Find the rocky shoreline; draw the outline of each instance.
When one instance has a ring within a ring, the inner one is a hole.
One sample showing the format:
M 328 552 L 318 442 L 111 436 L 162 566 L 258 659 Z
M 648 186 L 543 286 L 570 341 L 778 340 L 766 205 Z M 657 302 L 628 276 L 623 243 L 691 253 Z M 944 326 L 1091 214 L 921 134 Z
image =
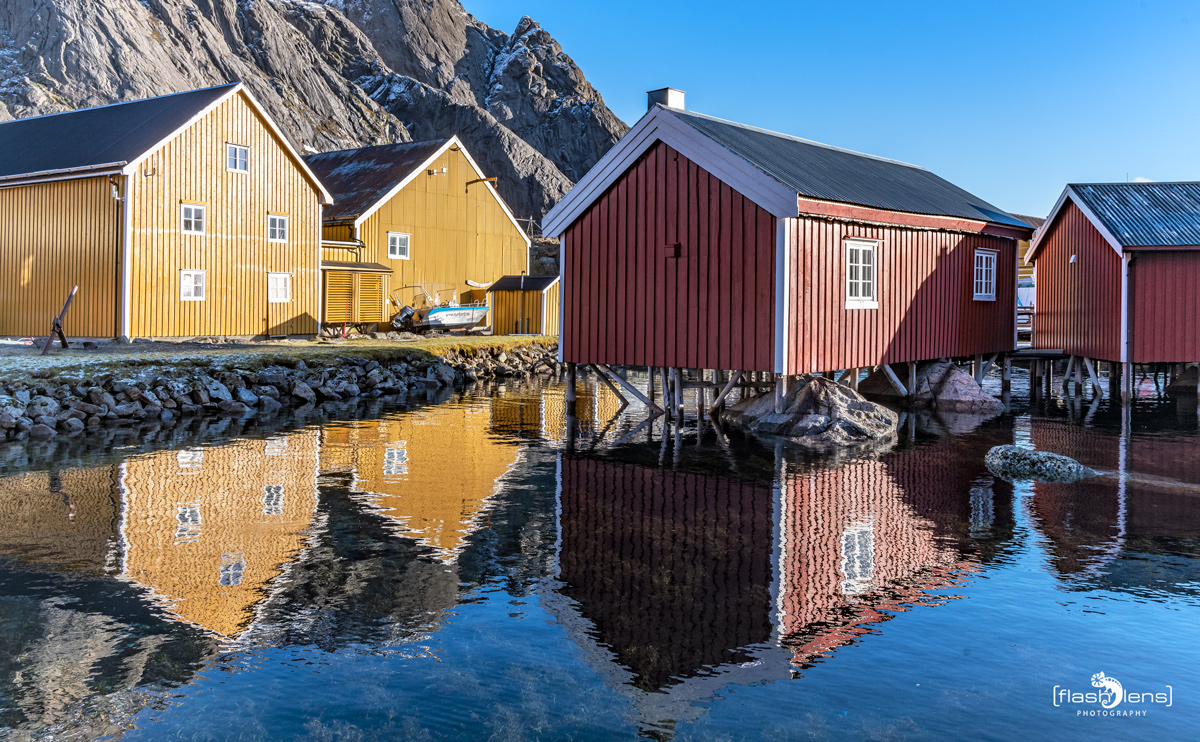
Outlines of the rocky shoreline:
M 134 365 L 95 376 L 37 373 L 21 378 L 0 378 L 0 442 L 44 441 L 60 437 L 77 437 L 91 431 L 156 423 L 167 427 L 194 417 L 266 418 L 285 410 L 307 412 L 325 404 L 386 397 L 404 397 L 415 392 L 451 388 L 474 381 L 552 373 L 558 370 L 556 345 L 531 344 L 519 347 L 450 351 L 443 357 L 409 353 L 397 348 L 394 357 L 381 360 L 347 356 L 324 362 L 280 359 L 255 370 L 217 359 L 183 364 Z

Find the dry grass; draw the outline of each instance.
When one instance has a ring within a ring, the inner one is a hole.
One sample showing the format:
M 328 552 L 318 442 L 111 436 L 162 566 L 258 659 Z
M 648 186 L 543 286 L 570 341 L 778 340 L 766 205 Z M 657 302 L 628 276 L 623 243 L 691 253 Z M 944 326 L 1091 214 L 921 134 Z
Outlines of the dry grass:
M 74 374 L 118 373 L 122 370 L 155 366 L 215 366 L 250 370 L 276 364 L 291 366 L 300 360 L 311 366 L 331 365 L 346 357 L 365 358 L 383 362 L 403 358 L 416 360 L 455 356 L 473 357 L 481 353 L 530 346 L 550 347 L 557 343 L 557 338 L 550 336 L 472 336 L 449 335 L 406 342 L 369 339 L 271 342 L 228 344 L 168 343 L 102 344 L 91 351 L 77 347 L 67 350 L 56 347 L 45 357 L 34 346 L 0 346 L 0 377 L 9 378 L 34 374 L 40 377 Z

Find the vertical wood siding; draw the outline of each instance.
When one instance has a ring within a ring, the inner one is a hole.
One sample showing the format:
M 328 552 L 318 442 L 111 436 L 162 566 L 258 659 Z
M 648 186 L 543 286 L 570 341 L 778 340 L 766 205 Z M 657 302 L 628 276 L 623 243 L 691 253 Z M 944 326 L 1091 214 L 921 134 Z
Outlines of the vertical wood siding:
M 997 237 L 891 227 L 859 225 L 802 217 L 795 220 L 791 240 L 791 283 L 789 300 L 790 350 L 785 373 L 794 374 L 1012 350 L 1014 343 L 1016 241 Z M 877 240 L 877 309 L 846 309 L 846 239 Z M 974 301 L 973 269 L 975 248 L 997 250 L 996 300 Z
M 551 286 L 544 292 L 545 300 L 544 322 L 541 332 L 545 335 L 558 335 L 560 330 L 559 325 L 561 290 L 561 280 Z
M 771 634 L 773 496 L 770 484 L 641 467 L 633 464 L 567 457 L 562 460 L 561 499 L 561 578 L 567 585 L 562 594 L 578 602 L 580 613 L 596 626 L 596 638 L 610 647 L 620 662 L 633 673 L 637 687 L 653 692 L 693 675 L 711 673 L 711 666 L 751 659 L 741 648 L 767 640 Z
M 241 94 L 227 100 L 145 161 L 133 179 L 133 212 L 131 332 L 134 336 L 181 337 L 205 335 L 315 334 L 320 290 L 319 261 L 320 195 Z M 180 209 L 182 202 L 203 203 L 207 208 L 206 235 L 182 235 Z M 205 301 L 180 301 L 180 274 L 182 270 L 206 270 L 207 294 Z M 287 305 L 268 305 L 267 272 L 291 273 L 291 300 Z M 249 173 L 226 171 L 226 142 L 250 146 Z M 267 213 L 288 215 L 288 242 L 267 241 Z
M 1200 299 L 1197 295 L 1197 288 L 1200 284 L 1200 250 L 1162 251 L 1146 250 L 1137 252 L 1130 268 L 1130 314 L 1133 361 L 1139 363 L 1200 361 Z
M 562 283 L 566 284 L 563 353 L 565 361 L 770 371 L 774 368 L 775 219 L 767 212 L 661 141 L 632 166 L 566 231 Z M 680 244 L 679 257 L 668 256 L 668 245 Z
M 516 275 L 528 269 L 528 250 L 524 235 L 506 216 L 500 203 L 483 183 L 466 184 L 478 177 L 461 151 L 447 151 L 427 169 L 438 171 L 437 175 L 422 173 L 361 224 L 358 237 L 366 244 L 361 260 L 386 265 L 394 271 L 385 281 L 386 301 L 398 289 L 399 306 L 390 303 L 384 314 L 387 320 L 404 304 L 420 309 L 427 304 L 423 295 L 418 289 L 400 287 L 420 285 L 431 295 L 441 291 L 441 299 L 457 298 L 463 304 L 482 298 L 465 281 L 490 284 L 505 275 Z M 409 260 L 388 258 L 388 232 L 410 233 Z M 447 174 L 439 174 L 442 167 L 447 167 Z
M 68 337 L 114 337 L 117 332 L 117 292 L 118 236 L 121 202 L 113 198 L 107 176 L 0 189 L 0 289 L 0 336 L 27 336 L 48 334 L 51 318 L 58 314 L 73 284 L 80 286 L 64 326 Z
M 1036 259 L 1036 326 L 1034 348 L 1061 349 L 1070 354 L 1112 361 L 1120 361 L 1121 331 L 1121 258 L 1073 202 L 1068 201 L 1046 234 Z M 1072 254 L 1077 258 L 1075 264 L 1070 262 Z

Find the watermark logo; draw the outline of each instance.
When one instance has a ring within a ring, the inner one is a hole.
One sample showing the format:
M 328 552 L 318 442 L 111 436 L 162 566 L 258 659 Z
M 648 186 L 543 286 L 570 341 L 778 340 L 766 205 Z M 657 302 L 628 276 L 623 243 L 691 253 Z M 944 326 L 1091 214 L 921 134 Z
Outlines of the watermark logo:
M 1141 688 L 1127 691 L 1120 681 L 1100 671 L 1091 677 L 1091 685 L 1094 690 L 1076 691 L 1066 686 L 1053 686 L 1053 705 L 1057 707 L 1074 707 L 1078 716 L 1145 716 L 1152 707 L 1157 706 L 1165 708 L 1173 706 L 1173 686 L 1166 685 L 1156 688 Z

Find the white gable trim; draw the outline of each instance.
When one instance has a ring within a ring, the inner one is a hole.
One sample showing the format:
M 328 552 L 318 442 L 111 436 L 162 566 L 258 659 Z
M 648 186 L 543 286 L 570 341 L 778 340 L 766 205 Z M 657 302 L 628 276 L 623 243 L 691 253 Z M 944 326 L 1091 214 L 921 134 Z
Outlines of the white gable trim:
M 1052 228 L 1061 210 L 1069 200 L 1074 203 L 1116 252 L 1118 256 L 1124 256 L 1124 250 L 1122 245 L 1097 216 L 1084 202 L 1069 184 L 1060 196 L 1043 225 L 1036 232 L 1031 241 L 1024 260 L 1026 264 L 1032 263 L 1038 252 L 1045 236 Z
M 426 170 L 439 158 L 456 145 L 480 180 L 486 177 L 460 140 L 456 135 L 450 138 L 428 158 L 354 220 L 353 224 L 356 231 L 371 216 Z M 483 182 L 508 219 L 520 233 L 528 248 L 531 242 L 525 231 L 516 220 L 509 208 L 490 182 Z M 529 266 L 527 256 L 527 271 Z
M 799 213 L 797 192 L 777 181 L 718 143 L 677 118 L 668 108 L 656 107 L 644 116 L 571 190 L 543 219 L 543 233 L 549 237 L 558 237 L 654 144 L 662 141 L 742 194 L 777 218 L 797 217 Z
M 243 93 L 252 109 L 263 118 L 268 128 L 289 154 L 293 161 L 320 193 L 323 204 L 333 204 L 332 197 L 320 181 L 295 150 L 288 139 L 263 108 L 245 87 L 243 82 L 232 86 L 227 92 L 199 111 L 186 122 L 125 166 L 122 173 L 128 176 L 135 175 L 143 162 L 215 109 L 238 93 Z
M 791 232 L 795 221 L 791 218 L 777 218 L 775 282 L 776 303 L 775 312 L 775 374 L 786 374 L 790 355 L 790 332 L 788 312 L 790 305 L 790 262 Z

